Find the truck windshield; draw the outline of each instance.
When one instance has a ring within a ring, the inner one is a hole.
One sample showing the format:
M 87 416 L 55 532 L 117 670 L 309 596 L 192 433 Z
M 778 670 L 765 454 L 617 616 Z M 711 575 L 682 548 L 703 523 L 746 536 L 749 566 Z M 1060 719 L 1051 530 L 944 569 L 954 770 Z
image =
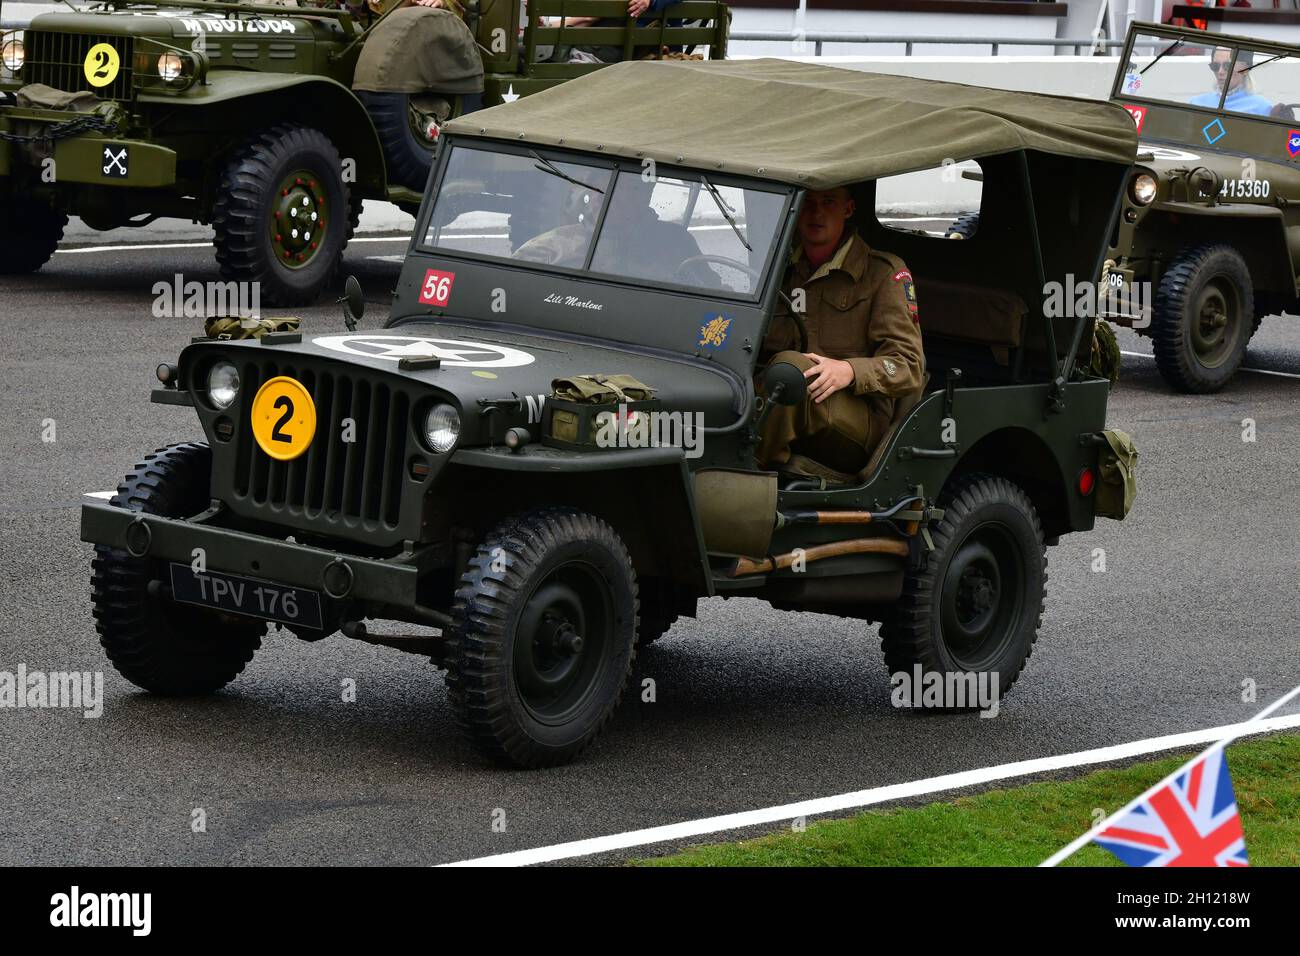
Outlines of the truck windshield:
M 541 154 L 535 151 L 507 152 L 458 145 L 453 148 L 431 215 L 424 245 L 432 249 L 486 256 L 656 285 L 667 285 L 749 297 L 757 292 L 774 244 L 788 193 L 733 185 L 695 174 L 659 175 L 637 163 L 628 170 Z

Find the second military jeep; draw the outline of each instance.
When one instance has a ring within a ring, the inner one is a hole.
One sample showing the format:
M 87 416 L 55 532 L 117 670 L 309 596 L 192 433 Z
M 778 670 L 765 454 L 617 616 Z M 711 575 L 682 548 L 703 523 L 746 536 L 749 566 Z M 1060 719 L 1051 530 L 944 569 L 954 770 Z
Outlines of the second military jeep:
M 1300 46 L 1149 24 L 1136 24 L 1130 29 L 1110 98 L 1129 109 L 1141 140 L 1136 165 L 1125 192 L 1123 211 L 1111 240 L 1112 278 L 1126 305 L 1107 317 L 1151 338 L 1159 372 L 1173 388 L 1187 392 L 1214 392 L 1228 383 L 1242 363 L 1248 342 L 1264 316 L 1300 309 L 1300 117 Z
M 620 700 L 636 654 L 709 596 L 762 598 L 776 608 L 878 621 L 890 672 L 993 676 L 1004 693 L 1020 673 L 1037 639 L 1046 592 L 1046 546 L 1106 515 L 1122 519 L 1131 503 L 1133 455 L 1122 435 L 1105 430 L 1109 382 L 1086 371 L 1092 316 L 1046 317 L 1046 285 L 1071 274 L 1097 276 L 1136 140 L 1130 120 L 1118 107 L 766 60 L 630 64 L 449 123 L 387 322 L 380 331 L 271 332 L 250 341 L 199 340 L 159 368 L 154 400 L 193 406 L 208 441 L 163 447 L 136 465 L 111 502 L 82 508 L 82 539 L 96 544 L 92 581 L 99 638 L 117 669 L 135 684 L 161 694 L 210 693 L 235 678 L 253 656 L 270 621 L 309 641 L 335 633 L 413 651 L 446 668 L 449 701 L 472 742 L 492 757 L 528 768 L 567 762 L 591 742 Z M 805 191 L 844 185 L 871 211 L 877 178 L 953 160 L 977 160 L 986 183 L 979 230 L 964 242 L 893 230 L 865 211 L 856 226 L 869 244 L 900 254 L 914 274 L 930 381 L 897 403 L 888 431 L 851 475 L 806 462 L 799 477 L 756 468 L 755 441 L 773 402 L 798 403 L 805 379 L 792 364 L 767 361 L 760 348 L 771 322 L 800 322 L 781 289 Z M 427 626 L 437 633 L 374 633 L 369 618 Z
M 217 259 L 224 279 L 258 284 L 261 303 L 284 306 L 312 302 L 336 270 L 365 200 L 390 200 L 414 213 L 425 188 L 439 129 L 452 116 L 514 99 L 604 67 L 605 62 L 570 62 L 555 51 L 591 43 L 611 56 L 725 55 L 727 8 L 712 0 L 693 0 L 668 6 L 653 25 L 637 25 L 619 0 L 534 0 L 522 25 L 518 0 L 467 0 L 463 20 L 453 12 L 383 0 L 356 4 L 286 0 L 281 5 L 207 0 L 111 0 L 92 9 L 43 13 L 25 30 L 0 35 L 0 275 L 37 271 L 54 253 L 70 214 L 96 229 L 146 225 L 162 216 L 212 224 Z M 562 10 L 570 16 L 610 17 L 612 25 L 568 29 L 547 23 Z

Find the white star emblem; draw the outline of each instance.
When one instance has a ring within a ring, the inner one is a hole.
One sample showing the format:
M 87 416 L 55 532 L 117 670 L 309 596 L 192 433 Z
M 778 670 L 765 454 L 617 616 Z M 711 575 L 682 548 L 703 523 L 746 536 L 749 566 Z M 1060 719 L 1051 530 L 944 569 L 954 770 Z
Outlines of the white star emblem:
M 505 102 L 513 102 L 519 98 L 519 94 L 513 93 L 513 85 L 510 84 L 506 93 L 502 94 L 502 100 Z
M 354 334 L 316 337 L 313 341 L 315 345 L 334 351 L 369 358 L 396 361 L 406 357 L 438 358 L 445 367 L 514 367 L 532 364 L 534 356 L 521 350 L 500 345 L 414 336 L 375 334 Z

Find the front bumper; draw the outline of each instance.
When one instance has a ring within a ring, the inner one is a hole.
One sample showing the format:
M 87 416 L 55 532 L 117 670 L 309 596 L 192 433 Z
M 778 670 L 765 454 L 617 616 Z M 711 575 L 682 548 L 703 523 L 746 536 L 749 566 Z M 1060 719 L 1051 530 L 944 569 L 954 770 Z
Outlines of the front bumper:
M 101 503 L 87 503 L 82 505 L 80 540 L 129 552 L 133 557 L 192 563 L 195 549 L 202 548 L 207 567 L 212 570 L 261 578 L 276 583 L 320 592 L 326 600 L 370 602 L 400 608 L 416 607 L 419 571 L 414 554 L 405 553 L 390 559 L 363 558 L 219 527 L 194 519 L 175 519 L 146 514 Z M 334 586 L 327 586 L 326 569 L 341 563 L 347 570 L 332 569 L 329 580 Z M 350 582 L 346 589 L 338 587 L 340 579 Z
M 59 184 L 72 183 L 134 188 L 157 188 L 171 186 L 176 182 L 177 155 L 174 150 L 151 143 L 101 132 L 87 132 L 35 145 L 41 159 L 54 158 L 54 178 L 43 180 Z M 9 107 L 0 109 L 0 131 L 28 135 L 37 134 L 44 128 L 66 122 L 84 114 L 61 110 Z M 0 139 L 0 176 L 13 175 L 20 167 L 34 165 L 37 172 L 45 172 L 39 161 L 34 162 L 32 148 Z

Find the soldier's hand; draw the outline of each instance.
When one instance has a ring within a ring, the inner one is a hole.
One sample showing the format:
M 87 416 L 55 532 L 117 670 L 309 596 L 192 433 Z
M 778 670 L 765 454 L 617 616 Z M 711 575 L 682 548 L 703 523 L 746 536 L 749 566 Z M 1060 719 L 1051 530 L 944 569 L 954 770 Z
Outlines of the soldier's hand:
M 855 374 L 852 366 L 848 361 L 833 359 L 813 353 L 805 353 L 805 357 L 815 362 L 814 366 L 803 373 L 808 380 L 808 392 L 813 401 L 819 404 L 834 393 L 847 387 L 854 382 Z
M 648 8 L 650 4 L 650 0 L 629 0 L 628 7 L 629 14 L 634 17 L 640 17 Z
M 435 8 L 441 8 L 443 5 L 442 0 L 414 0 L 414 5 Z

